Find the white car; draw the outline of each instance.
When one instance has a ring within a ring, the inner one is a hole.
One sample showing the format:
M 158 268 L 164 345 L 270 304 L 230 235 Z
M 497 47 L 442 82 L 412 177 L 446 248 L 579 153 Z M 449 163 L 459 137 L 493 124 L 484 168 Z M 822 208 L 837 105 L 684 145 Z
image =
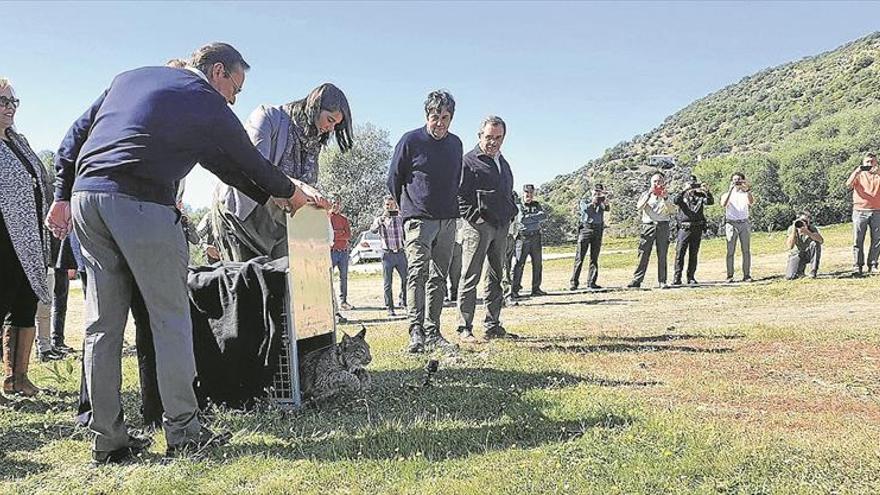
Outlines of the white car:
M 368 231 L 365 231 L 360 234 L 357 241 L 353 246 L 350 252 L 350 264 L 356 264 L 360 262 L 382 260 L 383 251 L 379 234 Z

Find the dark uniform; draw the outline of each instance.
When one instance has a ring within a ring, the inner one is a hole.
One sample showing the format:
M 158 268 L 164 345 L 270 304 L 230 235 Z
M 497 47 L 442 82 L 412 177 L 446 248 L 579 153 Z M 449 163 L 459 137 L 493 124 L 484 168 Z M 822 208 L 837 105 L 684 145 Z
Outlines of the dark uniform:
M 514 254 L 515 260 L 512 288 L 512 297 L 519 297 L 524 266 L 527 257 L 531 257 L 532 269 L 532 294 L 542 293 L 540 288 L 542 277 L 542 224 L 546 219 L 546 214 L 538 201 L 534 200 L 528 203 L 520 203 L 519 208 L 519 217 L 520 229 L 516 240 Z
M 578 242 L 570 285 L 571 290 L 577 289 L 579 285 L 579 279 L 584 259 L 589 250 L 589 256 L 588 288 L 598 288 L 597 282 L 598 276 L 598 259 L 602 244 L 604 228 L 604 214 L 608 209 L 607 202 L 598 202 L 581 200 L 579 204 L 580 217 L 578 229 Z
M 685 255 L 688 255 L 687 283 L 695 283 L 695 273 L 698 261 L 698 257 L 702 236 L 705 230 L 706 224 L 704 213 L 705 206 L 714 204 L 714 198 L 710 192 L 692 188 L 676 195 L 673 201 L 679 209 L 676 217 L 679 227 L 677 238 L 673 284 L 681 284 Z

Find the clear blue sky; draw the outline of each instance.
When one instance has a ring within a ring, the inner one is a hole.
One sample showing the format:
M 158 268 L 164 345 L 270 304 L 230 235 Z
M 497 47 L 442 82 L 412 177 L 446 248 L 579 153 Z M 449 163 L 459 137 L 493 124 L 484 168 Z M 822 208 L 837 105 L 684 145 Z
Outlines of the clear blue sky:
M 4 3 L 0 74 L 11 79 L 22 102 L 16 124 L 36 149 L 55 149 L 68 126 L 119 72 L 143 65 L 159 65 L 173 57 L 187 57 L 198 45 L 217 40 L 233 43 L 253 66 L 234 111 L 243 119 L 261 103 L 279 104 L 300 98 L 320 82 L 332 81 L 347 93 L 356 122 L 371 122 L 390 131 L 392 146 L 403 132 L 423 125 L 422 101 L 430 89 L 447 88 L 459 103 L 452 128 L 470 149 L 476 143 L 476 127 L 483 116 L 494 112 L 507 120 L 510 131 L 503 150 L 513 167 L 517 183 L 543 183 L 559 174 L 572 171 L 614 144 L 650 130 L 683 106 L 763 68 L 826 51 L 880 29 L 880 3 L 858 2 L 701 3 L 627 2 L 604 3 L 542 2 L 398 2 L 343 3 L 123 2 Z M 197 207 L 208 204 L 213 180 L 198 168 L 189 181 L 186 201 Z

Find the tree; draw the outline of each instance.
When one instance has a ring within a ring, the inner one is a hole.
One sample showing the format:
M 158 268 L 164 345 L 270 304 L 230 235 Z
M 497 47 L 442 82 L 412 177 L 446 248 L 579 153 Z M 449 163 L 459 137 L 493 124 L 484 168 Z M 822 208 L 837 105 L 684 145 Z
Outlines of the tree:
M 347 153 L 342 153 L 336 148 L 329 148 L 322 153 L 320 159 L 319 185 L 322 191 L 340 197 L 343 202 L 343 211 L 351 221 L 353 235 L 369 227 L 372 220 L 381 211 L 383 197 L 387 194 L 386 179 L 392 148 L 388 140 L 389 132 L 370 123 L 355 126 L 353 148 Z

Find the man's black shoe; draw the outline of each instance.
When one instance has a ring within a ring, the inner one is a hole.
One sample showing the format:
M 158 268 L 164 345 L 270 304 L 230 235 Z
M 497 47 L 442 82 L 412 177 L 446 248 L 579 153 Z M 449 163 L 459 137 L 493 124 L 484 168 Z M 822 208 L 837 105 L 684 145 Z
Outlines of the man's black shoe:
M 66 345 L 62 342 L 58 343 L 54 343 L 53 346 L 54 349 L 59 352 L 66 355 L 74 352 L 76 351 L 72 348 Z
M 682 283 L 680 279 L 674 279 L 672 283 L 673 286 L 678 286 L 682 285 Z
M 631 282 L 625 287 L 630 288 L 640 288 L 641 284 L 636 282 Z
M 578 285 L 570 285 L 568 290 L 570 291 L 574 291 L 578 290 Z
M 152 439 L 143 436 L 133 435 L 129 435 L 129 445 L 110 451 L 92 451 L 92 464 L 96 466 L 110 464 L 120 464 L 130 462 L 135 458 L 147 450 L 152 444 Z
M 395 317 L 396 315 L 395 311 L 393 306 L 387 308 L 387 315 L 390 317 Z
M 165 457 L 197 456 L 202 454 L 207 450 L 213 448 L 220 447 L 228 443 L 232 436 L 230 432 L 223 431 L 219 433 L 215 433 L 203 426 L 198 435 L 198 438 L 188 440 L 182 443 L 168 446 L 166 450 Z
M 425 351 L 425 337 L 423 328 L 419 325 L 412 325 L 410 328 L 410 342 L 407 348 L 407 353 L 420 353 Z
M 591 289 L 602 289 L 603 287 L 597 284 L 590 284 L 589 287 Z
M 460 342 L 465 343 L 478 343 L 479 341 L 473 334 L 472 328 L 468 327 L 459 327 L 458 331 L 459 337 Z
M 51 349 L 46 351 L 40 352 L 38 350 L 38 355 L 41 362 L 47 362 L 61 360 L 65 359 L 65 354 L 61 353 L 61 352 L 54 349 Z
M 693 279 L 689 279 L 687 283 L 689 284 L 687 285 L 698 285 L 698 284 L 697 280 Z
M 742 282 L 746 283 L 750 283 L 754 281 L 753 280 L 751 277 L 744 277 L 742 280 Z
M 459 347 L 457 344 L 452 343 L 447 340 L 440 334 L 439 329 L 437 329 L 430 333 L 426 333 L 424 340 L 424 349 L 426 350 L 439 349 L 445 352 L 454 352 L 458 351 Z
M 536 289 L 533 289 L 531 293 L 531 296 L 545 296 L 549 294 L 539 288 Z
M 487 340 L 496 339 L 501 339 L 503 338 L 515 340 L 521 338 L 517 335 L 506 331 L 502 326 L 498 325 L 490 328 L 485 331 L 485 337 Z

